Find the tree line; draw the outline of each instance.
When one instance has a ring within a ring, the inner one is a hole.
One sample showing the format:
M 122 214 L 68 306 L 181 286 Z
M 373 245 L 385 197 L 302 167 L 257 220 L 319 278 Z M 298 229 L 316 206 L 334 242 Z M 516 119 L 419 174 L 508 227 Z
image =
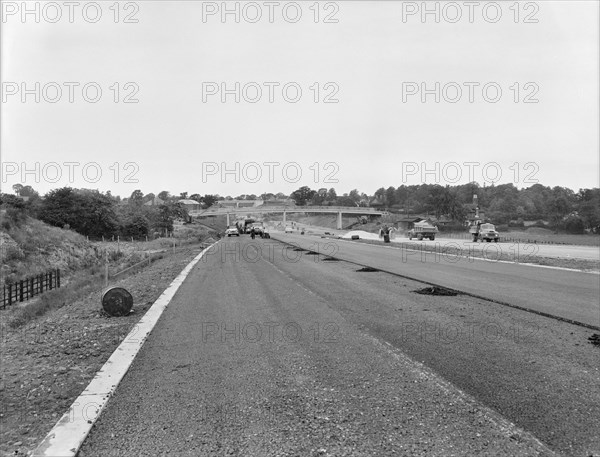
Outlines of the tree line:
M 463 223 L 474 210 L 474 195 L 477 195 L 477 204 L 487 220 L 500 225 L 524 226 L 524 221 L 540 221 L 540 225 L 546 225 L 552 228 L 564 230 L 570 233 L 583 233 L 587 230 L 600 234 L 600 188 L 581 189 L 577 192 L 565 187 L 549 187 L 537 184 L 527 188 L 519 189 L 512 184 L 506 184 L 494 186 L 482 186 L 474 182 L 465 185 L 445 186 L 430 184 L 380 188 L 371 196 L 354 189 L 349 193 L 337 196 L 335 189 L 325 189 L 313 190 L 305 185 L 291 194 L 297 205 L 377 206 L 390 211 L 407 215 L 429 215 L 438 218 L 444 217 L 459 224 Z
M 134 191 L 131 197 L 123 201 L 109 192 L 103 193 L 97 190 L 64 187 L 50 191 L 41 198 L 36 192 L 27 191 L 27 195 L 0 194 L 0 205 L 6 210 L 10 220 L 5 220 L 6 225 L 13 221 L 22 221 L 25 214 L 34 217 L 50 225 L 70 229 L 94 239 L 115 236 L 140 238 L 167 235 L 173 231 L 174 221 L 178 219 L 188 220 L 188 215 L 184 205 L 177 203 L 177 199 L 169 198 L 156 205 L 146 205 L 147 201 L 140 191 Z M 26 201 L 20 197 L 28 197 Z
M 577 192 L 564 187 L 548 187 L 538 184 L 520 190 L 512 184 L 482 187 L 476 182 L 462 185 L 448 186 L 429 184 L 380 188 L 370 195 L 355 189 L 341 195 L 333 188 L 312 189 L 305 185 L 288 195 L 283 193 L 241 194 L 234 198 L 246 200 L 283 200 L 291 199 L 299 206 L 325 205 L 336 206 L 374 206 L 407 216 L 426 215 L 447 219 L 462 225 L 473 209 L 473 196 L 477 194 L 479 207 L 485 214 L 485 219 L 499 225 L 505 224 L 522 225 L 524 221 L 544 221 L 544 225 L 572 233 L 582 233 L 587 230 L 600 234 L 600 188 L 581 189 Z M 182 199 L 194 200 L 203 208 L 207 208 L 220 200 L 233 198 L 229 196 L 223 197 L 216 194 L 182 193 L 173 196 L 167 191 L 145 194 L 140 190 L 135 190 L 130 196 L 125 198 L 89 189 L 75 189 L 68 187 L 52 190 L 41 198 L 31 186 L 13 185 L 16 196 L 28 197 L 26 202 L 14 195 L 1 194 L 3 206 L 18 208 L 51 225 L 71 228 L 79 233 L 93 237 L 116 235 L 138 237 L 168 233 L 173 230 L 173 222 L 178 218 L 186 220 L 188 216 L 184 205 L 177 202 Z

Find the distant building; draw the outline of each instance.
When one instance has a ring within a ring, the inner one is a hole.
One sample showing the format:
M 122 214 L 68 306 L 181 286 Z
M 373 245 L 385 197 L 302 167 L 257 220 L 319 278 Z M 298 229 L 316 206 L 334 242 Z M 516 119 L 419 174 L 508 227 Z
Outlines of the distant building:
M 427 221 L 434 225 L 438 226 L 445 226 L 450 224 L 454 221 L 453 220 L 445 216 L 440 216 L 440 218 L 438 218 L 434 216 L 427 217 Z
M 382 200 L 377 197 L 374 197 L 374 198 L 370 200 L 369 205 L 371 207 L 375 207 L 375 208 L 379 207 L 380 208 L 385 206 L 385 204 Z
M 165 203 L 164 200 L 161 199 L 157 197 L 154 197 L 153 199 L 145 203 L 144 205 L 149 206 L 156 206 L 161 205 Z
M 185 208 L 186 210 L 191 211 L 200 210 L 201 208 L 201 204 L 195 200 L 187 199 L 181 199 L 176 202 L 182 204 Z

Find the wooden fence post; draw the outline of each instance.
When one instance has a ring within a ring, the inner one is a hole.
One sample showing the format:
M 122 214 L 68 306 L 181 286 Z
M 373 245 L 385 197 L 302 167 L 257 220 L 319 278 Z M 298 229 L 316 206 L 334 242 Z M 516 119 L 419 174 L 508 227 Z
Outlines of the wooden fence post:
M 34 277 L 31 277 L 30 280 L 30 295 L 32 298 L 35 294 L 34 283 Z
M 9 284 L 8 287 L 8 301 L 9 307 L 12 303 L 12 284 Z
M 60 269 L 56 269 L 56 282 L 57 288 L 59 288 L 61 287 L 60 280 Z
M 19 301 L 22 302 L 23 302 L 23 294 L 24 290 L 23 285 L 23 280 L 20 280 L 19 285 Z
M 48 272 L 49 285 L 49 289 L 52 290 L 53 288 L 53 276 L 52 272 Z
M 104 283 L 105 287 L 108 287 L 109 266 L 108 259 L 108 251 L 105 251 L 105 279 Z

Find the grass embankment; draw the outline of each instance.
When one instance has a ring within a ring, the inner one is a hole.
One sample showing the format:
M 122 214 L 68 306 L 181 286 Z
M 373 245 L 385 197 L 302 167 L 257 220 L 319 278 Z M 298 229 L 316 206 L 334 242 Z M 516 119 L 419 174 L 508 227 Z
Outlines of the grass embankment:
M 2 246 L 0 250 L 1 278 L 1 284 L 11 283 L 30 276 L 42 273 L 50 269 L 60 269 L 65 276 L 72 272 L 88 268 L 96 265 L 102 253 L 89 242 L 83 236 L 72 231 L 50 226 L 36 219 L 27 217 L 17 220 L 12 219 L 3 213 L 0 217 L 0 236 L 2 240 Z
M 177 227 L 172 238 L 162 238 L 146 242 L 90 242 L 84 237 L 72 231 L 50 226 L 38 220 L 28 217 L 18 221 L 2 220 L 2 245 L 0 261 L 2 265 L 2 284 L 14 282 L 56 268 L 61 270 L 62 281 L 61 288 L 46 292 L 22 304 L 15 304 L 7 320 L 9 327 L 16 328 L 21 326 L 53 309 L 58 308 L 78 300 L 103 287 L 107 259 L 110 276 L 138 263 L 152 255 L 154 260 L 162 258 L 161 251 L 167 255 L 178 252 L 180 247 L 196 244 L 210 239 L 210 231 L 195 224 Z

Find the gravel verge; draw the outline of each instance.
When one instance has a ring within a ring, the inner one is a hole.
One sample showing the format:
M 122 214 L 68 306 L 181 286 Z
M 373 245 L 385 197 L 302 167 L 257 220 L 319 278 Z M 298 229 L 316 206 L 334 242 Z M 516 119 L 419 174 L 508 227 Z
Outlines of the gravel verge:
M 138 321 L 180 272 L 202 249 L 198 246 L 189 246 L 154 262 L 139 272 L 109 284 L 127 289 L 135 297 L 132 313 L 124 317 L 110 317 L 101 308 L 101 286 L 85 298 L 56 309 L 18 329 L 12 329 L 7 325 L 12 310 L 0 310 L 0 359 L 2 363 L 0 374 L 0 456 L 24 456 L 30 454 L 94 376 Z

